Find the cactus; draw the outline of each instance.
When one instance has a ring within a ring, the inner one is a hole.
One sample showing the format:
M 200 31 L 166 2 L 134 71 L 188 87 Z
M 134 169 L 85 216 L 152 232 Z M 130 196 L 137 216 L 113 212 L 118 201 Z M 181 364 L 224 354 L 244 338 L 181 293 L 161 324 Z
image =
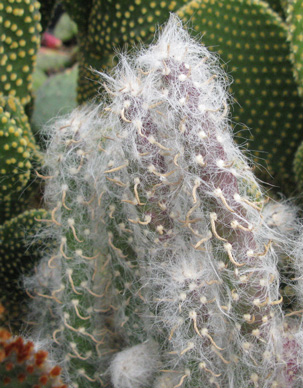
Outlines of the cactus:
M 303 142 L 302 142 L 299 147 L 295 155 L 294 162 L 294 171 L 297 184 L 300 191 L 302 191 L 303 187 Z
M 77 26 L 75 22 L 71 20 L 70 16 L 66 13 L 64 13 L 60 18 L 54 29 L 54 36 L 59 39 L 63 42 L 67 42 L 74 38 L 77 33 Z
M 99 387 L 102 382 L 99 376 L 103 358 L 100 346 L 111 336 L 101 317 L 100 309 L 101 289 L 98 285 L 101 269 L 104 264 L 106 252 L 101 250 L 95 251 L 94 240 L 98 238 L 96 230 L 92 226 L 91 219 L 95 217 L 94 210 L 98 199 L 95 195 L 94 177 L 88 173 L 87 166 L 90 155 L 96 146 L 96 138 L 92 135 L 94 130 L 100 133 L 98 121 L 99 115 L 76 110 L 71 116 L 56 123 L 49 130 L 50 137 L 48 150 L 45 156 L 45 166 L 47 177 L 45 193 L 45 203 L 50 208 L 52 222 L 45 234 L 57 242 L 57 247 L 42 260 L 35 275 L 26 282 L 28 290 L 33 296 L 31 321 L 39 322 L 36 335 L 48 339 L 51 351 L 61 363 L 66 380 L 73 387 Z
M 218 52 L 224 61 L 232 66 L 225 65 L 235 79 L 230 90 L 239 104 L 235 105 L 233 115 L 237 122 L 242 122 L 252 129 L 247 145 L 249 150 L 254 150 L 255 163 L 266 168 L 274 178 L 271 182 L 264 168 L 257 173 L 260 178 L 284 188 L 289 191 L 294 191 L 294 178 L 292 172 L 293 156 L 302 132 L 303 125 L 302 102 L 297 93 L 297 86 L 292 74 L 292 68 L 289 58 L 289 47 L 287 43 L 287 26 L 279 16 L 262 1 L 246 1 L 238 0 L 201 2 L 190 2 L 177 12 L 183 21 L 191 21 L 193 28 L 203 34 L 205 45 Z M 248 133 L 244 134 L 244 138 L 248 138 Z M 243 130 L 239 134 L 243 137 Z M 243 141 L 240 136 L 239 142 Z
M 302 0 L 296 0 L 294 1 L 290 1 L 288 6 L 287 13 L 287 23 L 289 26 L 289 30 L 288 39 L 291 45 L 291 53 L 290 58 L 293 64 L 294 74 L 296 80 L 298 84 L 298 90 L 301 97 L 303 97 L 303 39 L 302 30 L 303 32 L 303 4 Z
M 36 54 L 40 41 L 40 35 L 41 27 L 40 23 L 39 2 L 35 0 L 26 0 L 18 1 L 2 0 L 0 4 L 0 10 L 2 14 L 0 20 L 2 33 L 0 38 L 2 43 L 0 50 L 1 57 L 0 76 L 0 96 L 6 95 L 10 95 L 18 97 L 24 106 L 31 101 L 32 78 L 32 73 L 36 59 Z
M 250 0 L 206 1 L 151 2 L 145 3 L 140 0 L 130 5 L 124 2 L 115 3 L 94 1 L 89 12 L 89 23 L 79 31 L 79 61 L 78 102 L 82 103 L 98 97 L 98 77 L 91 69 L 103 70 L 115 64 L 115 55 L 113 43 L 117 47 L 133 46 L 141 41 L 150 42 L 154 29 L 154 19 L 160 24 L 168 15 L 168 11 L 176 11 L 183 21 L 192 25 L 195 31 L 203 34 L 205 45 L 218 52 L 226 64 L 227 71 L 237 75 L 230 91 L 239 103 L 233 107 L 236 121 L 245 123 L 252 132 L 246 146 L 253 152 L 258 169 L 257 176 L 271 184 L 277 185 L 288 193 L 294 190 L 294 176 L 292 172 L 293 157 L 303 125 L 302 102 L 297 94 L 297 86 L 293 78 L 291 64 L 289 60 L 289 46 L 286 41 L 288 30 L 287 25 L 281 17 L 282 9 L 278 1 L 254 1 Z M 242 143 L 249 135 L 247 128 L 238 134 L 238 142 Z M 71 15 L 74 19 L 79 18 L 79 9 L 74 8 Z M 267 169 L 273 178 L 269 180 Z M 299 27 L 297 35 L 301 35 Z
M 114 388 L 143 387 L 154 384 L 154 388 L 163 386 L 210 387 L 299 387 L 302 382 L 302 329 L 294 314 L 285 315 L 281 310 L 280 279 L 276 262 L 281 252 L 293 250 L 300 227 L 291 222 L 292 234 L 283 233 L 273 210 L 263 211 L 265 198 L 245 158 L 233 142 L 228 114 L 227 78 L 215 56 L 191 39 L 177 18 L 172 16 L 156 43 L 132 58 L 122 55 L 112 77 L 102 74 L 110 103 L 76 110 L 53 125 L 45 160 L 47 179 L 45 201 L 51 210 L 52 223 L 45 234 L 57 240 L 57 248 L 42 260 L 35 276 L 27 279 L 26 284 L 33 297 L 31 320 L 38 323 L 36 335 L 47 339 L 49 349 L 57 361 L 61 359 L 66 379 L 72 387 L 100 386 L 110 373 Z M 297 260 L 303 245 L 298 244 Z
M 55 117 L 69 113 L 76 107 L 76 87 L 78 72 L 78 67 L 76 64 L 74 67 L 67 69 L 63 72 L 54 75 L 48 78 L 44 84 L 36 91 L 36 97 L 34 105 L 34 110 L 31 122 L 33 130 L 37 138 L 39 135 L 41 147 L 45 144 L 44 136 L 41 129 L 45 123 L 47 123 Z
M 225 91 L 225 78 L 214 59 L 204 48 L 197 45 L 171 20 L 156 45 L 133 60 L 122 59 L 113 79 L 106 77 L 113 102 L 104 109 L 108 112 L 103 127 L 110 127 L 107 135 L 112 140 L 104 150 L 103 163 L 96 161 L 98 172 L 103 164 L 111 166 L 109 178 L 118 186 L 115 190 L 125 204 L 117 210 L 117 220 L 126 219 L 124 229 L 132 232 L 134 250 L 137 254 L 141 277 L 141 294 L 154 317 L 149 324 L 154 337 L 159 339 L 165 351 L 162 355 L 163 369 L 180 373 L 176 386 L 197 387 L 203 382 L 204 386 L 263 386 L 297 386 L 302 383 L 301 374 L 293 376 L 292 355 L 283 350 L 288 342 L 280 306 L 282 299 L 279 294 L 279 276 L 276 265 L 276 248 L 272 247 L 272 239 L 279 247 L 283 238 L 262 222 L 262 200 L 258 186 L 246 162 L 233 144 L 228 130 L 227 109 L 228 100 Z M 110 198 L 114 190 L 101 175 L 99 186 Z M 112 381 L 116 388 L 132 386 L 115 382 L 120 370 L 113 366 Z M 300 369 L 302 362 L 296 351 L 296 369 Z M 281 356 L 285 367 L 275 361 Z M 291 346 L 300 348 L 299 343 L 295 340 Z M 118 240 L 125 240 L 121 231 Z M 127 368 L 126 356 L 122 367 Z M 258 196 L 252 196 L 253 187 Z M 133 198 L 137 190 L 138 199 Z M 298 328 L 297 337 L 302 334 Z M 129 363 L 137 363 L 132 358 Z
M 35 145 L 35 140 L 31 132 L 27 117 L 19 100 L 13 97 L 0 97 L 0 116 L 1 128 L 0 134 L 1 144 L 0 142 L 1 152 L 0 161 L 1 165 L 2 183 L 0 195 L 0 199 L 3 200 L 13 192 L 20 192 L 28 182 L 30 178 L 33 166 L 41 161 L 41 157 L 39 153 L 39 148 Z
M 174 11 L 181 7 L 188 0 L 180 0 L 160 3 L 155 1 L 137 0 L 130 4 L 122 1 L 113 3 L 97 0 L 89 4 L 78 1 L 63 0 L 63 4 L 70 15 L 78 25 L 79 29 L 78 41 L 80 46 L 79 57 L 78 103 L 82 103 L 92 99 L 98 97 L 98 90 L 97 86 L 98 78 L 95 73 L 90 70 L 91 68 L 99 70 L 112 67 L 114 60 L 113 41 L 116 47 L 121 47 L 125 44 L 134 44 L 142 40 L 147 41 L 151 40 L 155 29 L 155 22 L 162 23 L 168 17 L 169 11 Z
M 28 295 L 21 286 L 21 277 L 30 274 L 35 266 L 42 257 L 42 241 L 37 238 L 37 234 L 41 226 L 41 222 L 51 218 L 44 209 L 33 209 L 23 213 L 0 226 L 0 265 L 1 269 L 0 276 L 0 301 L 5 307 L 5 313 L 0 321 L 0 326 L 8 326 L 11 328 L 18 328 L 27 313 L 27 303 Z M 51 241 L 44 241 L 44 250 L 50 249 Z M 36 241 L 32 243 L 34 236 Z M 44 220 L 39 223 L 39 219 Z

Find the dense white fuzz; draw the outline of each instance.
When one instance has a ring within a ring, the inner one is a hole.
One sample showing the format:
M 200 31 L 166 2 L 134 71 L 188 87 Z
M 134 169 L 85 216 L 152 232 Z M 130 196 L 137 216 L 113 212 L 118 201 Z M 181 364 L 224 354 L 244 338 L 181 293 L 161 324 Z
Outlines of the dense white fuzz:
M 152 342 L 149 342 L 140 344 L 124 350 L 118 353 L 113 359 L 110 365 L 111 380 L 114 388 L 137 388 L 150 387 L 151 385 L 154 374 L 160 367 L 160 362 L 156 343 Z

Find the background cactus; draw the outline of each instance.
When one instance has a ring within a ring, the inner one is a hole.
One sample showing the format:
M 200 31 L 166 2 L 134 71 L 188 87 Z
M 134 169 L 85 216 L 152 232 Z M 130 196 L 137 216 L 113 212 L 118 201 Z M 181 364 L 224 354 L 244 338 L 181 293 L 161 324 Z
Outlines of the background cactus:
M 29 104 L 31 98 L 32 78 L 32 73 L 36 59 L 36 55 L 40 40 L 41 25 L 40 24 L 39 2 L 35 0 L 24 0 L 21 2 L 4 0 L 0 2 L 0 7 L 2 14 L 0 21 L 2 30 L 1 37 L 2 47 L 1 45 L 2 54 L 0 75 L 1 89 L 0 96 L 7 95 L 17 96 L 23 105 Z
M 24 207 L 29 204 L 33 196 L 37 194 L 37 185 L 35 184 L 29 189 L 25 189 L 33 179 L 33 175 L 37 177 L 33 169 L 39 168 L 42 160 L 41 154 L 31 131 L 28 119 L 20 102 L 20 100 L 11 96 L 12 97 L 0 97 L 0 141 L 1 153 L 0 157 L 1 169 L 1 183 L 0 198 L 1 202 L 0 209 L 0 213 L 3 221 L 23 211 Z M 23 197 L 18 199 L 23 191 Z
M 32 209 L 21 214 L 5 222 L 0 228 L 0 286 L 1 302 L 5 307 L 5 311 L 0 318 L 0 325 L 12 329 L 20 328 L 20 326 L 25 319 L 26 314 L 28 313 L 27 304 L 28 295 L 20 282 L 20 277 L 28 275 L 41 258 L 43 253 L 41 246 L 43 242 L 37 238 L 37 233 L 42 226 L 39 220 L 42 219 L 44 223 L 50 217 L 44 209 Z M 50 249 L 51 241 L 43 241 L 44 250 Z M 31 241 L 36 238 L 35 242 Z
M 290 42 L 291 46 L 291 53 L 290 57 L 293 64 L 295 78 L 298 84 L 298 90 L 300 95 L 303 96 L 303 64 L 302 66 L 303 58 L 303 37 L 302 33 L 303 27 L 303 4 L 301 0 L 297 0 L 295 1 L 290 1 L 287 11 L 287 23 L 289 26 L 289 31 L 288 38 Z
M 47 123 L 55 117 L 69 113 L 77 106 L 76 101 L 76 89 L 78 73 L 78 67 L 76 64 L 75 66 L 57 74 L 55 74 L 50 77 L 40 86 L 36 92 L 36 99 L 34 103 L 34 109 L 31 122 L 33 130 L 36 134 L 42 147 L 46 146 L 44 136 L 41 131 L 42 126 Z
M 1 147 L 2 151 L 1 156 L 2 167 L 1 172 L 5 177 L 4 181 L 2 180 L 1 194 L 2 200 L 12 192 L 16 191 L 20 192 L 28 182 L 32 166 L 30 159 L 34 149 L 34 144 L 33 139 L 30 135 L 28 122 L 21 104 L 17 100 L 12 97 L 6 99 L 1 97 Z

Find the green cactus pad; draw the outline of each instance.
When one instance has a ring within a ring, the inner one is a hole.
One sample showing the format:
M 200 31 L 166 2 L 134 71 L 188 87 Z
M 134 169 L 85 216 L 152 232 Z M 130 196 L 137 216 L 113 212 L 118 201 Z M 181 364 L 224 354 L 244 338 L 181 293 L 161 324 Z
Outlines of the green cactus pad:
M 63 42 L 65 42 L 71 40 L 77 33 L 77 25 L 70 17 L 67 13 L 64 13 L 60 18 L 54 29 L 54 35 Z
M 27 117 L 19 100 L 13 97 L 0 97 L 0 147 L 1 151 L 0 155 L 1 181 L 0 199 L 2 200 L 13 192 L 20 192 L 28 183 L 33 165 L 41 162 L 41 158 L 29 125 Z
M 282 17 L 284 18 L 285 14 L 284 15 L 283 3 L 282 5 L 283 1 L 277 0 L 268 0 L 265 2 L 269 3 L 270 7 Z
M 57 116 L 69 113 L 76 105 L 76 87 L 78 71 L 78 67 L 74 65 L 74 67 L 51 77 L 37 90 L 32 121 L 33 131 L 39 131 L 43 125 L 47 123 L 51 119 Z
M 10 219 L 16 216 L 29 209 L 37 208 L 41 206 L 42 186 L 40 180 L 37 180 L 36 177 L 20 192 L 15 192 L 8 195 L 2 200 L 0 202 L 0 216 L 1 224 Z
M 175 11 L 185 4 L 188 0 L 166 1 L 160 1 L 162 2 L 143 0 L 136 0 L 132 2 L 120 1 L 116 2 L 105 1 L 94 1 L 90 15 L 90 19 L 88 31 L 89 43 L 99 52 L 112 52 L 114 43 L 116 47 L 120 47 L 124 44 L 132 45 L 142 40 L 149 41 L 152 37 L 155 31 L 155 25 L 163 23 L 169 15 L 169 12 Z
M 66 11 L 71 17 L 74 20 L 78 27 L 82 32 L 86 32 L 88 27 L 89 18 L 89 14 L 91 10 L 92 4 L 94 0 L 80 0 L 74 1 L 76 0 L 61 0 L 61 2 L 63 6 Z
M 40 5 L 38 1 L 34 0 L 23 0 L 19 1 L 13 0 L 0 0 L 0 10 L 1 14 L 0 21 L 0 41 L 2 44 L 0 47 L 1 60 L 0 61 L 0 97 L 4 94 L 18 97 L 23 105 L 27 104 L 31 99 L 32 79 L 32 72 L 36 59 L 36 55 L 40 40 L 39 34 L 41 30 L 39 9 Z
M 293 0 L 289 5 L 287 12 L 287 22 L 289 25 L 289 33 L 288 38 L 290 42 L 291 46 L 291 53 L 290 57 L 293 64 L 294 74 L 295 78 L 299 85 L 298 89 L 301 97 L 303 97 L 303 0 Z
M 286 191 L 294 188 L 294 178 L 292 174 L 292 165 L 293 155 L 296 149 L 298 140 L 302 135 L 303 121 L 302 102 L 298 96 L 296 84 L 293 78 L 291 64 L 289 60 L 289 47 L 286 41 L 287 31 L 285 25 L 276 13 L 271 10 L 267 3 L 256 0 L 232 0 L 226 1 L 204 0 L 192 1 L 177 13 L 186 21 L 191 20 L 195 30 L 203 35 L 204 44 L 220 54 L 234 80 L 231 91 L 237 103 L 234 105 L 232 114 L 236 121 L 246 124 L 251 130 L 251 134 L 248 140 L 248 148 L 254 151 L 255 161 L 262 166 L 267 168 L 274 179 L 271 183 L 279 185 Z M 268 173 L 263 171 L 259 176 L 268 180 Z M 240 135 L 248 138 L 247 131 Z M 242 137 L 239 142 L 244 142 Z
M 303 187 L 303 142 L 302 142 L 299 147 L 295 155 L 294 162 L 294 170 L 295 176 L 299 190 L 302 191 Z
M 0 296 L 0 301 L 5 308 L 6 312 L 3 317 L 3 321 L 0 320 L 0 326 L 11 324 L 15 327 L 19 324 L 26 309 L 26 305 L 22 303 L 28 298 L 20 283 L 20 276 L 27 274 L 33 269 L 35 264 L 44 252 L 45 246 L 45 242 L 43 242 L 44 249 L 41 248 L 41 241 L 30 245 L 30 240 L 35 236 L 38 230 L 42 227 L 42 221 L 38 219 L 44 220 L 50 218 L 46 210 L 42 209 L 32 209 L 4 223 L 0 228 Z
M 72 62 L 71 55 L 69 53 L 43 47 L 39 51 L 37 57 L 37 61 L 36 70 L 42 70 L 45 72 L 56 72 L 69 66 Z

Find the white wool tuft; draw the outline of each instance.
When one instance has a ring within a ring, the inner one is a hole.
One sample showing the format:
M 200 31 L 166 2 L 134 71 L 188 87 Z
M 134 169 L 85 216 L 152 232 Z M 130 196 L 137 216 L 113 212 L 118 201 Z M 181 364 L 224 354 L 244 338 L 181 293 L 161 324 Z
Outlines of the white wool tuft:
M 159 356 L 157 346 L 154 342 L 148 342 L 146 343 L 137 345 L 126 349 L 117 354 L 112 361 L 110 367 L 111 378 L 114 388 L 141 388 L 150 386 L 152 378 L 159 365 Z

